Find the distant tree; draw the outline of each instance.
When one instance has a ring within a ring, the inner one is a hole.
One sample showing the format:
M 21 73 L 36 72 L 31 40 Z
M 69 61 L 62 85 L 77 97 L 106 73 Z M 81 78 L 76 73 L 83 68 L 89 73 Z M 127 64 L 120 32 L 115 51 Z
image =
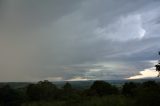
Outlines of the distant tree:
M 54 98 L 55 94 L 56 96 L 57 90 L 59 88 L 55 87 L 57 86 L 52 83 L 46 80 L 44 81 L 37 82 L 39 83 L 37 85 L 40 90 L 41 94 L 40 92 L 41 96 L 42 99 L 47 99 Z
M 39 87 L 35 84 L 29 84 L 27 88 L 27 92 L 26 92 L 28 96 L 28 99 L 31 100 L 35 101 L 40 100 L 40 88 L 37 88 Z
M 92 84 L 89 90 L 89 94 L 90 93 L 89 95 L 96 95 L 102 96 L 106 95 L 117 94 L 118 93 L 118 89 L 110 84 L 104 81 L 95 81 L 93 84 L 93 86 Z
M 127 96 L 134 96 L 135 95 L 135 91 L 137 87 L 137 84 L 133 82 L 128 82 L 130 83 L 125 83 L 123 86 L 122 90 L 122 94 L 126 95 Z
M 23 97 L 19 94 L 17 90 L 13 89 L 8 85 L 6 85 L 1 88 L 0 89 L 0 103 L 1 105 L 0 106 L 2 105 L 3 106 L 20 106 L 21 102 L 22 104 L 22 99 Z
M 63 85 L 65 86 L 63 86 L 59 96 L 61 100 L 72 100 L 70 101 L 74 100 L 77 100 L 79 97 L 78 91 L 72 88 L 72 85 L 68 82 Z
M 142 83 L 142 84 L 137 90 L 136 97 L 137 101 L 137 105 L 142 106 L 159 106 L 160 94 L 160 88 L 156 82 L 154 81 L 149 81 Z
M 28 85 L 27 90 L 27 94 L 30 100 L 46 100 L 53 99 L 56 95 L 58 89 L 57 89 L 56 85 L 55 85 L 50 82 L 46 80 L 45 81 L 41 81 L 36 84 L 32 84 Z
M 67 82 L 63 87 L 63 88 L 65 91 L 69 91 L 73 90 L 71 84 Z
M 149 88 L 149 87 L 153 88 L 154 87 L 158 87 L 158 84 L 154 81 L 147 81 L 143 83 L 142 82 L 142 87 Z

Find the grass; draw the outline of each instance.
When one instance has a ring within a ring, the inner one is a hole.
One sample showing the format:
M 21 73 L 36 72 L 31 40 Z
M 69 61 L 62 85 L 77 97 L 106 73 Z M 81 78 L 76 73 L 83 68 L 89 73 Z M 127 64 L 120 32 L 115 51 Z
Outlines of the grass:
M 86 98 L 85 100 L 81 101 L 57 101 L 43 102 L 45 101 L 38 102 L 26 103 L 21 106 L 135 106 L 135 101 L 131 99 L 121 95 L 110 95 L 112 96 L 98 97 L 94 97 Z

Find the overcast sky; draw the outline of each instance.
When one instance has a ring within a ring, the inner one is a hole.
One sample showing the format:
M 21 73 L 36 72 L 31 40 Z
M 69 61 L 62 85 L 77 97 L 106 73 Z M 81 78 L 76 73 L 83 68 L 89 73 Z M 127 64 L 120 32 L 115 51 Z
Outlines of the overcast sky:
M 51 81 L 64 80 L 84 80 L 91 79 L 114 80 L 128 78 L 132 76 L 137 75 L 142 71 L 148 70 L 154 66 L 155 62 L 158 58 L 158 52 L 160 48 L 160 0 L 0 0 L 0 81 L 37 81 L 46 79 Z

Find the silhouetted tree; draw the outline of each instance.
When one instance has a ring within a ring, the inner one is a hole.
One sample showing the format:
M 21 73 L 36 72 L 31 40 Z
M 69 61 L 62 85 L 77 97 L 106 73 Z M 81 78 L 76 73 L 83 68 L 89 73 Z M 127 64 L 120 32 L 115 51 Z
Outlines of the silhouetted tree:
M 67 82 L 63 87 L 63 88 L 65 91 L 69 91 L 73 90 L 71 84 Z
M 156 82 L 154 81 L 149 81 L 142 83 L 142 84 L 137 90 L 137 95 L 136 93 L 137 97 L 136 95 L 137 102 L 137 105 L 142 106 L 159 106 L 160 94 L 160 88 Z
M 135 95 L 135 91 L 137 87 L 137 84 L 132 82 L 128 82 L 130 83 L 125 83 L 123 86 L 122 90 L 122 94 L 126 95 L 127 96 L 134 96 Z
M 30 100 L 46 100 L 53 99 L 56 95 L 58 89 L 57 89 L 56 85 L 55 85 L 50 82 L 46 80 L 45 81 L 41 81 L 36 84 L 30 84 L 27 88 L 27 95 L 28 95 Z
M 91 85 L 89 92 L 89 95 L 97 95 L 101 96 L 113 94 L 117 94 L 118 93 L 118 89 L 110 84 L 104 81 L 96 81 L 92 84 L 94 85 Z
M 6 85 L 1 88 L 0 89 L 0 104 L 3 106 L 19 106 L 22 102 L 22 98 L 24 97 L 20 97 L 22 96 L 18 93 L 19 92 L 13 89 L 8 85 Z
M 157 87 L 158 87 L 158 84 L 154 81 L 147 81 L 143 83 L 142 82 L 142 87 L 147 88 L 152 87 L 150 88 Z
M 59 96 L 61 100 L 66 100 L 73 101 L 77 101 L 79 98 L 79 91 L 72 88 L 72 85 L 68 82 L 66 83 L 65 84 L 62 88 Z

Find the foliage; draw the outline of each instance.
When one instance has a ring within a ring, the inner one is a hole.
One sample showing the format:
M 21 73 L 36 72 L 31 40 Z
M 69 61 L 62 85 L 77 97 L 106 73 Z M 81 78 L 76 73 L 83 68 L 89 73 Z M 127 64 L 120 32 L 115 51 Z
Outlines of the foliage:
M 8 85 L 6 85 L 1 88 L 0 89 L 0 104 L 4 105 L 5 106 L 19 106 L 23 101 L 24 96 L 22 96 L 22 92 L 21 94 L 18 90 L 13 89 Z
M 156 82 L 152 81 L 148 81 L 146 82 L 145 82 L 140 86 L 139 87 L 137 90 L 136 96 L 137 102 L 138 105 L 141 106 L 145 105 L 146 106 L 157 106 L 159 105 L 160 95 L 160 87 Z
M 52 99 L 56 96 L 57 90 L 58 90 L 56 86 L 50 82 L 45 80 L 46 81 L 41 81 L 36 84 L 30 84 L 27 88 L 27 94 L 30 100 L 36 101 L 37 100 L 47 100 Z
M 110 84 L 104 81 L 95 81 L 91 87 L 90 87 L 89 91 L 89 95 L 94 96 L 92 95 L 97 96 L 95 95 L 102 96 L 114 94 L 117 94 L 118 93 L 118 89 Z
M 122 94 L 124 94 L 126 96 L 134 96 L 136 88 L 138 87 L 136 83 L 132 82 L 127 82 L 129 83 L 125 83 L 123 86 L 122 90 Z
M 33 84 L 29 84 L 27 87 L 14 89 L 9 86 L 10 85 L 5 85 L 0 88 L 0 106 L 106 106 L 104 105 L 111 106 L 157 106 L 159 105 L 160 95 L 160 84 L 154 81 L 149 81 L 141 83 L 128 82 L 123 85 L 121 91 L 121 93 L 118 89 L 118 88 L 105 81 L 96 81 L 91 85 L 89 89 L 83 90 L 81 90 L 73 89 L 71 84 L 68 82 L 61 88 L 57 88 L 54 84 L 50 82 L 45 80 L 46 81 L 41 81 L 37 83 Z

